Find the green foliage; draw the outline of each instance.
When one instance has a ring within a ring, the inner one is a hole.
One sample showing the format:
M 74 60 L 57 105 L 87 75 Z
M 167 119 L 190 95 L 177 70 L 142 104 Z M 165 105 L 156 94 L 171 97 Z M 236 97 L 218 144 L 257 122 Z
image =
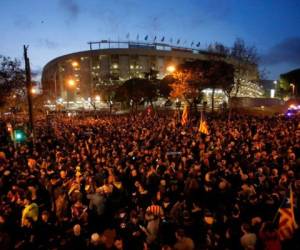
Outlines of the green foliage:
M 182 65 L 178 70 L 187 70 L 191 73 L 192 77 L 189 82 L 190 85 L 194 86 L 194 89 L 198 89 L 200 91 L 205 88 L 221 88 L 226 92 L 230 92 L 234 85 L 234 67 L 230 64 L 223 61 L 205 60 L 195 60 L 197 61 L 188 62 Z
M 161 97 L 168 98 L 170 96 L 171 88 L 170 84 L 172 84 L 175 80 L 173 76 L 169 75 L 167 75 L 162 79 L 156 82 L 155 84 L 157 88 L 158 92 L 158 95 Z
M 121 86 L 116 89 L 116 100 L 121 101 L 125 101 L 130 102 L 131 100 L 136 104 L 140 103 L 141 101 L 146 100 L 152 102 L 157 96 L 157 91 L 156 87 L 151 81 L 147 79 L 137 78 L 133 78 L 124 82 Z
M 296 69 L 280 75 L 280 79 L 279 84 L 280 89 L 281 89 L 287 93 L 292 93 L 292 85 L 290 84 L 294 84 L 295 86 L 295 95 L 297 96 L 299 92 L 300 84 L 300 69 Z
M 11 98 L 15 98 L 16 94 L 19 97 L 24 97 L 25 95 L 25 73 L 23 69 L 21 69 L 21 62 L 16 59 L 12 59 L 9 57 L 7 57 L 0 55 L 0 96 L 1 94 L 0 102 L 0 106 L 7 104 L 5 103 L 9 103 Z

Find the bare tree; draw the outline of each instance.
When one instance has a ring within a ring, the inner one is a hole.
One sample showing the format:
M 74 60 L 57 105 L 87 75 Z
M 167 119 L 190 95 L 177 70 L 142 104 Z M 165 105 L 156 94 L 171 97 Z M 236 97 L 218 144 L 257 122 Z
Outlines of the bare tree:
M 246 46 L 246 45 L 243 39 L 237 38 L 233 45 L 233 46 L 230 51 L 230 55 L 234 60 L 235 58 L 235 94 L 233 95 L 237 96 L 241 86 L 245 80 L 245 77 L 249 74 L 251 66 L 252 67 L 257 67 L 259 59 L 256 48 L 255 46 Z M 257 75 L 255 79 L 259 79 L 259 75 Z

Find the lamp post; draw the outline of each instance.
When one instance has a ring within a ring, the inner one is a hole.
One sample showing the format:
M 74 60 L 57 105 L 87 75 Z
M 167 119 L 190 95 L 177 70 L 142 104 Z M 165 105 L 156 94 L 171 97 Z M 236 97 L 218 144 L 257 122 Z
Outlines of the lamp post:
M 28 108 L 28 112 L 29 120 L 30 130 L 32 134 L 33 142 L 33 144 L 35 140 L 34 125 L 33 115 L 32 100 L 31 91 L 32 87 L 31 76 L 30 62 L 27 54 L 28 46 L 23 45 L 24 53 L 25 68 L 26 78 L 26 88 L 27 92 Z
M 295 98 L 295 84 L 291 83 L 290 85 L 292 88 L 292 93 Z
M 75 80 L 71 79 L 70 78 L 67 82 L 69 89 L 67 93 L 67 107 L 69 110 L 70 95 L 70 93 L 71 89 L 75 87 Z

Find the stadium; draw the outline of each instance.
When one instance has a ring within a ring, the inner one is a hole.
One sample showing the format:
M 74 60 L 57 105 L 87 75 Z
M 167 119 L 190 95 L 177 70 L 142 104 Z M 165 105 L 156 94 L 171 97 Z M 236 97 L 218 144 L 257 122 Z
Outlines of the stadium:
M 225 57 L 219 54 L 193 48 L 180 47 L 163 43 L 125 42 L 103 40 L 99 42 L 89 42 L 90 50 L 78 52 L 61 56 L 54 59 L 45 65 L 42 76 L 42 83 L 43 91 L 49 100 L 57 102 L 67 103 L 71 102 L 80 104 L 96 98 L 96 94 L 100 92 L 102 87 L 119 84 L 131 78 L 136 77 L 142 78 L 148 72 L 154 69 L 157 73 L 157 78 L 160 79 L 170 73 L 170 68 L 176 68 L 176 66 L 187 61 L 200 60 L 223 60 L 231 64 L 236 65 L 239 63 L 236 59 Z M 242 80 L 244 84 L 239 89 L 238 96 L 247 97 L 260 97 L 263 93 L 262 88 L 257 85 L 258 73 L 256 66 L 248 64 Z M 208 97 L 211 92 L 210 89 L 204 89 L 204 95 Z M 222 91 L 217 89 L 216 93 L 222 95 Z

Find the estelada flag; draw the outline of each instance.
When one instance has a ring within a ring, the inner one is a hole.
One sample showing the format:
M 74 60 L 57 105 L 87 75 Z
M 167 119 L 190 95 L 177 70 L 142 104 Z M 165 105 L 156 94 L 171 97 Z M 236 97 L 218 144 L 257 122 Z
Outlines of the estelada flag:
M 162 207 L 158 205 L 149 205 L 151 206 L 147 207 L 146 211 L 153 214 L 154 215 L 162 217 L 164 215 Z
M 205 119 L 204 118 L 202 113 L 201 111 L 201 115 L 199 127 L 198 132 L 199 130 L 199 132 L 204 134 L 207 135 L 209 134 L 208 130 L 208 126 Z
M 284 240 L 291 239 L 293 236 L 294 232 L 297 227 L 294 214 L 294 198 L 292 188 L 290 185 L 290 194 L 289 198 L 285 197 L 282 205 L 279 209 L 280 216 L 279 221 L 279 227 L 278 229 L 280 240 Z
M 184 108 L 181 121 L 182 126 L 186 125 L 188 121 L 188 106 L 186 105 L 185 104 Z

